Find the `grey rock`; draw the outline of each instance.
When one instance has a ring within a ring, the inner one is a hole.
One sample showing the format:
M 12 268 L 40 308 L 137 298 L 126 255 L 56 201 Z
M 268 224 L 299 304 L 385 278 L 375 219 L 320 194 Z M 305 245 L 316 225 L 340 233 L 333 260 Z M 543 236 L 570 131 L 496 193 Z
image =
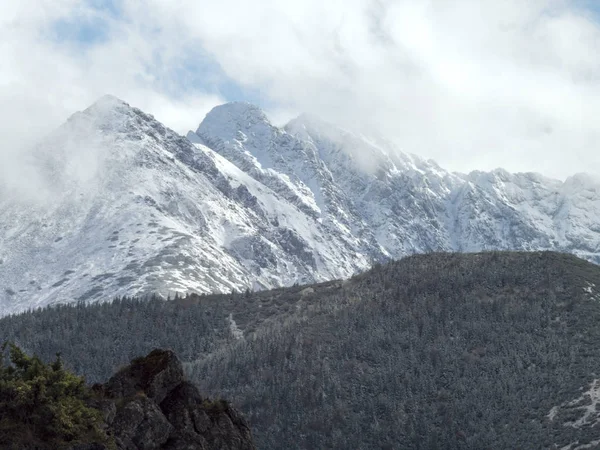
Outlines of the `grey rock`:
M 87 406 L 100 410 L 102 413 L 104 422 L 107 426 L 113 423 L 116 415 L 117 409 L 114 401 L 100 397 L 103 395 L 103 385 L 95 385 L 91 388 L 98 396 L 87 401 Z
M 69 448 L 68 450 L 108 450 L 110 449 L 103 444 L 94 443 L 90 443 L 88 444 L 77 444 Z
M 212 448 L 205 439 L 201 436 L 195 433 L 189 432 L 180 432 L 175 436 L 170 439 L 163 447 L 164 450 L 207 450 Z
M 149 450 L 154 449 L 187 450 L 197 449 L 254 450 L 252 435 L 247 423 L 228 403 L 222 400 L 212 401 L 204 399 L 193 384 L 184 380 L 181 362 L 172 351 L 155 349 L 145 357 L 134 359 L 130 365 L 122 369 L 104 385 L 97 385 L 92 388 L 97 396 L 88 403 L 103 412 L 108 433 L 114 436 L 118 450 Z M 88 450 L 86 446 L 79 450 Z M 97 449 L 91 446 L 89 450 Z
M 177 445 L 190 445 L 194 442 L 202 442 L 206 448 L 237 449 L 249 450 L 254 449 L 250 430 L 245 420 L 226 402 L 222 400 L 212 401 L 204 400 L 195 386 L 188 382 L 184 382 L 171 392 L 167 398 L 161 403 L 161 409 L 170 422 L 180 434 L 181 438 L 177 441 Z
M 431 251 L 550 250 L 571 253 L 600 264 L 600 179 L 580 174 L 561 182 L 532 173 L 512 174 L 502 170 L 464 174 L 449 172 L 431 161 L 400 152 L 392 143 L 343 130 L 309 116 L 301 116 L 282 128 L 274 126 L 259 108 L 240 102 L 215 107 L 187 139 L 162 125 L 151 116 L 115 98 L 105 97 L 83 112 L 79 112 L 35 149 L 36 169 L 47 183 L 44 190 L 54 194 L 53 201 L 30 205 L 17 196 L 0 193 L 0 251 L 0 255 L 0 316 L 73 299 L 89 302 L 125 295 L 226 292 L 267 288 L 345 278 L 369 268 L 373 263 Z M 81 158 L 81 146 L 75 142 L 87 142 L 88 157 L 104 162 L 88 188 L 65 171 Z M 47 283 L 36 283 L 21 274 L 23 266 Z
M 144 395 L 139 395 L 128 401 L 118 409 L 115 419 L 111 428 L 115 436 L 121 443 L 120 447 L 125 450 L 145 450 L 160 449 L 163 444 L 167 442 L 174 427 L 168 421 L 154 402 Z
M 122 369 L 107 382 L 104 388 L 108 397 L 129 397 L 141 391 L 145 393 L 147 397 L 159 403 L 166 397 L 168 393 L 183 381 L 183 369 L 181 363 L 172 351 L 156 349 L 145 357 L 136 359 L 128 366 Z

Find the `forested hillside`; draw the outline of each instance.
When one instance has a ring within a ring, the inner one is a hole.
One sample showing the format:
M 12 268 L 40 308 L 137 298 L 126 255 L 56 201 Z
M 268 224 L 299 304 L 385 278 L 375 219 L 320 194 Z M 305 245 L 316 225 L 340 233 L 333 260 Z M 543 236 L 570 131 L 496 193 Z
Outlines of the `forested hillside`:
M 0 320 L 0 339 L 12 339 L 28 351 L 50 359 L 59 350 L 66 364 L 92 381 L 102 380 L 132 357 L 156 347 L 171 348 L 182 357 L 187 374 L 205 393 L 230 399 L 249 420 L 258 448 L 458 448 L 462 449 L 565 448 L 572 450 L 598 444 L 594 426 L 600 419 L 596 406 L 600 391 L 600 292 L 600 267 L 571 256 L 553 253 L 491 253 L 475 254 L 434 254 L 414 256 L 376 268 L 349 280 L 261 292 L 179 298 L 171 301 L 124 299 L 105 304 L 69 306 L 30 312 Z
M 64 369 L 59 355 L 51 364 L 45 364 L 36 356 L 29 356 L 12 343 L 6 356 L 4 344 L 0 349 L 0 447 L 4 450 L 189 450 L 193 449 L 244 450 L 255 450 L 251 432 L 244 418 L 223 399 L 211 400 L 201 395 L 197 388 L 185 378 L 181 362 L 172 351 L 156 349 L 147 355 L 136 358 L 116 373 L 104 384 L 85 385 L 84 379 Z

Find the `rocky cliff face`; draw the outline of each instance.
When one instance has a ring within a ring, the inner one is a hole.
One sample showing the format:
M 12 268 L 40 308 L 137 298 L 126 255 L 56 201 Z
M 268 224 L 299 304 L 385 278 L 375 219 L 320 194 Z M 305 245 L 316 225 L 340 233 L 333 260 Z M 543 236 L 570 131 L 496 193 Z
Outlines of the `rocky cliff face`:
M 600 264 L 600 180 L 578 174 L 563 182 L 532 173 L 512 174 L 502 170 L 466 174 L 450 173 L 433 162 L 405 154 L 383 140 L 376 141 L 303 115 L 281 128 L 274 126 L 259 108 L 242 102 L 217 106 L 186 139 L 139 110 L 113 97 L 105 97 L 83 112 L 77 114 L 38 146 L 34 160 L 45 194 L 36 200 L 20 198 L 0 189 L 0 315 L 63 302 L 92 302 L 124 295 L 227 292 L 269 288 L 344 278 L 368 268 L 372 262 L 430 251 L 549 250 L 568 252 Z
M 251 432 L 245 420 L 224 400 L 211 401 L 202 397 L 195 386 L 184 379 L 182 365 L 173 352 L 164 350 L 154 350 L 145 357 L 136 359 L 128 366 L 122 369 L 103 385 L 94 385 L 95 397 L 90 404 L 103 412 L 108 434 L 114 437 L 118 450 L 147 450 L 156 449 L 173 450 L 212 449 L 235 450 L 255 450 Z M 78 450 L 104 448 L 95 444 L 87 447 L 77 447 Z
M 374 259 L 384 256 L 396 258 L 409 254 L 433 251 L 531 250 L 557 250 L 573 253 L 596 263 L 600 262 L 600 230 L 596 224 L 600 214 L 600 179 L 584 174 L 577 174 L 563 182 L 534 173 L 511 174 L 501 168 L 490 172 L 450 173 L 431 161 L 401 152 L 390 143 L 382 140 L 373 140 L 305 115 L 293 120 L 282 129 L 272 126 L 258 108 L 243 104 L 227 104 L 215 108 L 200 125 L 195 134 L 207 145 L 255 179 L 264 181 L 273 189 L 290 198 L 272 179 L 278 175 L 289 179 L 298 192 L 309 192 L 308 201 L 298 202 L 307 205 L 314 203 L 313 211 L 326 228 L 345 242 L 355 244 L 355 251 Z

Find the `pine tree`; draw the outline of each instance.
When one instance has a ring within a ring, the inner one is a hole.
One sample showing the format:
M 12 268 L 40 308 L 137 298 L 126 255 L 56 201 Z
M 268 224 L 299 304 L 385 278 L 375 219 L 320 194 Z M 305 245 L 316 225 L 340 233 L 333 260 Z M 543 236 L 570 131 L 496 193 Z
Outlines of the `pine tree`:
M 41 449 L 61 447 L 78 443 L 97 442 L 110 443 L 107 437 L 101 430 L 102 416 L 99 410 L 88 407 L 85 402 L 92 396 L 83 379 L 64 369 L 59 353 L 53 363 L 46 364 L 36 356 L 29 356 L 16 345 L 4 343 L 0 357 L 0 447 L 8 449 L 37 448 Z M 7 347 L 9 364 L 4 364 Z

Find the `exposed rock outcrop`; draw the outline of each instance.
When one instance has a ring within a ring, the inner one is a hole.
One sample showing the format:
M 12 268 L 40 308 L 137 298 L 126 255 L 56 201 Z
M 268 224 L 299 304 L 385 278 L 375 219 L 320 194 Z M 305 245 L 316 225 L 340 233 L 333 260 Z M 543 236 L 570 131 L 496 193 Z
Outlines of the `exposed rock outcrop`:
M 251 449 L 247 444 L 252 440 L 249 428 L 243 418 L 223 400 L 211 401 L 202 399 L 198 390 L 194 385 L 188 382 L 184 382 L 170 392 L 160 406 L 169 421 L 177 430 L 176 437 L 169 442 L 166 448 L 173 449 L 188 449 L 193 443 L 200 442 L 204 445 L 200 448 L 239 449 Z
M 40 181 L 39 196 L 18 195 L 10 189 L 0 190 L 0 316 L 64 302 L 97 302 L 116 297 L 179 292 L 211 293 L 265 289 L 346 278 L 369 268 L 373 263 L 431 251 L 546 250 L 569 252 L 600 265 L 600 180 L 580 173 L 561 182 L 533 173 L 511 174 L 503 170 L 462 174 L 445 170 L 434 162 L 400 152 L 392 143 L 344 130 L 305 115 L 291 121 L 284 129 L 274 126 L 259 108 L 239 102 L 215 107 L 187 140 L 149 115 L 109 95 L 75 116 L 32 149 L 32 166 Z M 69 168 L 81 165 L 82 147 L 90 161 L 97 161 L 83 177 Z
M 109 434 L 114 436 L 117 448 L 121 450 L 152 450 L 156 449 L 185 450 L 199 449 L 248 450 L 255 450 L 250 430 L 245 420 L 224 400 L 211 401 L 203 399 L 196 387 L 185 380 L 181 363 L 172 351 L 156 349 L 145 357 L 136 359 L 128 366 L 122 369 L 103 385 L 96 385 L 94 389 L 98 395 L 90 404 L 103 412 Z
M 162 402 L 169 392 L 183 382 L 183 369 L 180 362 L 172 351 L 156 349 L 145 357 L 134 359 L 129 366 L 122 369 L 109 380 L 104 386 L 107 396 L 112 398 L 129 397 L 141 392 L 156 403 Z

